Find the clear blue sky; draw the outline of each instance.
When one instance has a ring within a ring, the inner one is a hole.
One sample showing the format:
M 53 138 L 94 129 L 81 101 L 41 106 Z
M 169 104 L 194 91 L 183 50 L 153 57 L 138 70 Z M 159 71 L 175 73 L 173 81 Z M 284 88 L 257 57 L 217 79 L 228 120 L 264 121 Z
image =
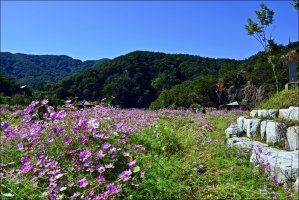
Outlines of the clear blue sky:
M 262 50 L 261 46 L 253 37 L 249 37 L 244 28 L 248 17 L 255 19 L 254 11 L 260 9 L 259 5 L 262 1 L 209 1 L 193 1 L 189 2 L 167 1 L 144 1 L 140 2 L 132 1 L 114 2 L 100 1 L 66 1 L 62 2 L 54 1 L 45 2 L 41 1 L 1 1 L 1 50 L 16 53 L 66 55 L 82 60 L 106 58 L 113 58 L 137 50 L 159 51 L 169 53 L 185 53 L 207 57 L 244 59 Z M 286 44 L 290 41 L 298 41 L 298 12 L 290 5 L 290 1 L 265 1 L 269 8 L 275 11 L 274 24 L 270 29 L 277 42 L 281 44 Z

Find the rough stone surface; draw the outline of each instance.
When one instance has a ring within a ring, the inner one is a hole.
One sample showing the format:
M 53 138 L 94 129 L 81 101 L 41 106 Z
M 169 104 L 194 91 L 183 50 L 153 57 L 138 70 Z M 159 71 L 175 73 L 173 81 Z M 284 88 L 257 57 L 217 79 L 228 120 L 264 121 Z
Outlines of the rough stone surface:
M 257 117 L 258 115 L 258 111 L 257 110 L 253 110 L 250 112 L 250 116 L 253 118 Z
M 299 150 L 299 126 L 293 126 L 288 128 L 286 134 L 289 147 L 290 150 Z
M 288 116 L 287 116 L 289 120 L 299 120 L 299 107 L 295 107 L 291 106 L 290 108 L 289 106 L 288 112 Z
M 243 130 L 241 128 L 237 127 L 228 127 L 225 131 L 226 137 L 229 138 L 233 135 L 240 136 L 243 132 Z
M 266 127 L 269 120 L 265 120 L 261 122 L 260 129 L 260 133 L 261 139 L 267 138 L 266 137 Z
M 247 132 L 246 133 L 247 137 L 251 138 L 252 137 L 258 136 L 260 133 L 259 128 L 260 130 L 260 125 L 261 119 L 244 119 L 244 121 L 243 130 Z
M 279 113 L 278 117 L 282 119 L 288 119 L 288 114 L 289 110 L 287 109 L 279 109 Z
M 299 169 L 299 152 L 298 150 L 294 151 L 286 151 L 274 148 L 267 147 L 263 146 L 260 146 L 253 149 L 252 154 L 250 160 L 251 162 L 267 164 L 268 163 L 270 167 L 271 173 L 271 175 L 276 177 L 280 182 L 285 182 L 291 178 L 295 178 L 295 180 L 297 175 L 298 177 Z
M 257 141 L 253 141 L 248 138 L 244 137 L 232 137 L 227 140 L 227 144 L 230 146 L 234 146 L 240 148 L 244 150 L 249 150 L 253 149 L 254 146 L 260 146 L 267 147 L 268 145 Z
M 278 109 L 270 109 L 268 112 L 268 117 L 270 118 L 274 118 L 278 116 Z
M 244 125 L 244 121 L 245 117 L 244 116 L 240 116 L 237 120 L 237 123 L 238 127 L 244 131 L 245 131 L 243 127 Z
M 286 124 L 278 122 L 272 121 L 268 121 L 266 127 L 266 142 L 269 143 L 269 142 L 274 143 L 278 142 L 286 138 L 283 137 L 285 136 L 287 127 Z
M 258 110 L 258 117 L 263 118 L 267 118 L 268 116 L 268 110 L 264 110 L 266 109 L 262 110 Z

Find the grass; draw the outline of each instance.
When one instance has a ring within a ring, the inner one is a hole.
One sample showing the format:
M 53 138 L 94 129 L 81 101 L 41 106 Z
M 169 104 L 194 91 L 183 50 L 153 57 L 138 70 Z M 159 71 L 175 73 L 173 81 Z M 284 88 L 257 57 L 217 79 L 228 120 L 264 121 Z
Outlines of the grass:
M 299 87 L 295 87 L 289 90 L 284 90 L 282 91 L 277 94 L 272 95 L 270 98 L 263 101 L 258 105 L 257 104 L 256 109 L 278 109 L 287 108 L 291 106 L 299 106 L 299 100 L 298 102 L 299 96 Z
M 228 123 L 236 119 L 235 115 L 226 117 L 220 116 L 216 116 L 206 119 L 212 128 L 212 132 L 204 132 L 203 137 L 210 137 L 212 142 L 208 143 L 203 140 L 197 144 L 192 136 L 200 127 L 196 121 L 189 118 L 180 117 L 172 118 L 162 117 L 159 121 L 158 126 L 149 128 L 141 134 L 135 135 L 132 139 L 135 143 L 143 144 L 148 150 L 141 160 L 142 168 L 147 168 L 146 174 L 146 178 L 136 191 L 130 191 L 130 195 L 128 199 L 272 199 L 273 191 L 277 191 L 279 199 L 287 199 L 286 193 L 282 188 L 265 178 L 264 173 L 259 173 L 249 161 L 248 155 L 243 154 L 239 149 L 226 147 L 225 142 L 225 136 L 223 131 Z M 194 171 L 193 167 L 203 166 L 202 170 Z M 259 191 L 264 189 L 264 193 Z
M 238 115 L 233 113 L 229 115 L 217 115 L 202 117 L 196 115 L 176 114 L 167 114 L 160 116 L 157 124 L 146 128 L 142 133 L 132 135 L 129 140 L 129 144 L 140 144 L 144 146 L 147 151 L 138 158 L 137 164 L 141 170 L 145 171 L 145 178 L 140 182 L 138 187 L 133 189 L 129 187 L 124 189 L 124 193 L 121 199 L 181 199 L 272 199 L 274 191 L 278 193 L 278 199 L 292 199 L 287 197 L 287 192 L 280 186 L 276 185 L 265 177 L 264 173 L 257 170 L 249 160 L 249 155 L 245 154 L 237 148 L 231 148 L 226 146 L 226 141 L 224 130 L 229 124 L 237 119 Z M 4 177 L 1 181 L 1 187 L 3 192 L 13 194 L 20 199 L 42 199 L 41 194 L 47 190 L 47 188 L 38 188 L 29 180 L 25 178 L 18 183 L 10 178 Z M 20 151 L 6 152 L 9 156 L 9 160 L 18 159 Z M 59 149 L 59 140 L 55 144 L 48 154 L 56 154 L 55 150 Z M 11 123 L 20 123 L 20 118 L 10 118 Z M 203 125 L 207 125 L 212 130 L 207 130 Z M 10 197 L 2 197 L 2 199 L 13 199 Z M 292 198 L 298 199 L 298 194 Z M 8 115 L 2 118 L 9 119 Z

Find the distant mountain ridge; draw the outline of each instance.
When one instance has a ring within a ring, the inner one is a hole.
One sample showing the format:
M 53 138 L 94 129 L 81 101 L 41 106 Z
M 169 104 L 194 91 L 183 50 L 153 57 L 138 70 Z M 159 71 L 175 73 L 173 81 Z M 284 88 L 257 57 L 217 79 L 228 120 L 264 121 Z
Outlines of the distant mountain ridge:
M 104 62 L 110 59 L 104 59 L 83 61 L 64 55 L 32 55 L 20 53 L 1 52 L 0 56 L 1 58 L 0 68 L 0 72 L 5 74 L 9 76 L 18 81 L 28 85 L 34 88 L 38 86 L 38 84 L 43 83 L 54 83 L 60 80 L 69 75 L 73 74 L 77 72 L 83 71 L 92 67 L 96 64 Z

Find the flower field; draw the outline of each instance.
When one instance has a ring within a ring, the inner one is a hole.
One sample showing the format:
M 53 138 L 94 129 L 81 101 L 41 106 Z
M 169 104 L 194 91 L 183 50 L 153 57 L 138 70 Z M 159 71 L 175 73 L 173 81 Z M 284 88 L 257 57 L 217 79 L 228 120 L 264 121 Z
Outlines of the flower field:
M 157 111 L 130 109 L 126 110 L 97 106 L 91 109 L 75 110 L 69 101 L 58 111 L 49 105 L 47 100 L 33 102 L 22 111 L 14 113 L 5 113 L 1 115 L 1 160 L 0 164 L 1 192 L 1 199 L 216 199 L 226 199 L 257 198 L 272 199 L 276 196 L 286 198 L 293 198 L 294 194 L 266 179 L 263 174 L 253 169 L 248 157 L 237 150 L 226 146 L 223 129 L 241 113 L 237 112 L 213 111 L 206 115 L 183 111 L 165 109 Z

